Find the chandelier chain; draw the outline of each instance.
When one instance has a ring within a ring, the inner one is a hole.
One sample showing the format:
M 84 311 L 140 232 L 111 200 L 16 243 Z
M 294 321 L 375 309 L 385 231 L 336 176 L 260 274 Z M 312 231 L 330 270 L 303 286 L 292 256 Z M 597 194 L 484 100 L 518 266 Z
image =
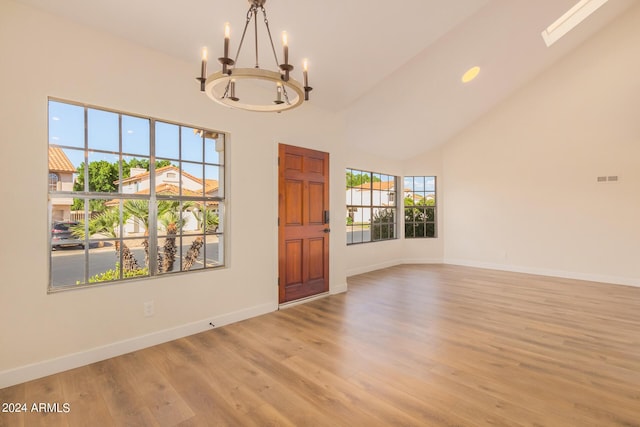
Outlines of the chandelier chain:
M 276 51 L 273 40 L 270 30 L 269 23 L 266 15 L 266 11 L 264 7 L 262 7 L 263 17 L 264 15 L 264 21 L 267 31 L 275 61 L 276 67 L 277 69 L 279 66 L 279 62 L 278 60 Z
M 238 48 L 236 54 L 234 61 L 236 64 L 244 41 L 248 26 L 254 14 L 254 10 L 255 6 L 251 5 L 247 13 L 247 17 L 244 28 Z
M 289 100 L 288 94 L 285 86 L 282 86 L 283 93 L 285 100 L 287 104 L 287 105 L 291 105 L 291 104 Z

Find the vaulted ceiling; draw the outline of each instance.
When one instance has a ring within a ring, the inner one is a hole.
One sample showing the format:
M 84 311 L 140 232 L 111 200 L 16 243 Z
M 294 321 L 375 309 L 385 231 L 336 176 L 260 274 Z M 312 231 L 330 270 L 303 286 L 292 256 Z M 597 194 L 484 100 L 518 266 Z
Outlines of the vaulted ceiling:
M 398 115 L 396 125 L 423 120 L 429 126 L 429 134 L 420 149 L 442 143 L 465 127 L 536 75 L 575 48 L 634 4 L 634 0 L 611 0 L 559 42 L 547 49 L 540 35 L 541 31 L 575 4 L 577 0 L 397 0 L 392 2 L 356 0 L 268 0 L 265 5 L 272 33 L 278 35 L 285 29 L 289 34 L 291 63 L 300 65 L 304 57 L 309 59 L 314 104 L 357 119 L 374 105 L 379 105 L 379 115 Z M 246 0 L 191 0 L 182 2 L 142 0 L 67 0 L 60 2 L 45 0 L 17 0 L 102 30 L 192 63 L 197 75 L 201 46 L 207 46 L 213 59 L 221 55 L 224 22 L 229 22 L 232 28 L 231 50 L 236 49 L 249 5 Z M 481 67 L 479 78 L 466 86 L 460 82 L 461 75 L 474 64 Z M 417 148 L 408 141 L 404 147 L 398 146 L 398 158 L 407 156 Z M 268 46 L 263 46 L 264 64 L 270 67 L 272 60 Z M 374 116 L 371 132 L 375 134 L 375 124 L 383 126 Z M 417 103 L 424 107 L 419 109 L 401 107 Z

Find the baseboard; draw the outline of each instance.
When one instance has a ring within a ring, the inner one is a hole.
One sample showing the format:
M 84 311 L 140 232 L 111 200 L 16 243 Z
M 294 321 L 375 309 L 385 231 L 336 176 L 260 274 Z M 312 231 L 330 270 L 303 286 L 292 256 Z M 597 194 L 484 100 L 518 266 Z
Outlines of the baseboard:
M 330 294 L 333 295 L 342 293 L 347 292 L 348 288 L 346 282 L 345 282 L 338 285 L 331 285 L 330 288 Z
M 401 259 L 389 261 L 385 262 L 351 269 L 347 271 L 347 277 L 355 276 L 356 275 L 391 267 L 398 265 L 409 264 L 442 264 L 443 260 L 439 258 L 430 259 L 424 258 L 412 258 L 410 259 Z
M 408 259 L 404 259 L 402 260 L 402 264 L 443 264 L 444 262 L 442 258 L 434 258 L 430 259 L 422 258 L 412 258 Z
M 172 328 L 102 346 L 52 359 L 39 362 L 0 372 L 0 388 L 3 388 L 72 369 L 163 343 L 205 331 L 211 328 L 210 323 L 218 327 L 272 312 L 277 310 L 277 304 L 264 304 L 246 309 L 209 318 Z
M 519 266 L 491 263 L 466 260 L 456 259 L 445 259 L 444 264 L 465 266 L 479 268 L 505 271 L 555 277 L 604 283 L 640 287 L 640 279 L 636 278 L 630 278 L 615 276 L 601 275 L 550 269 Z
M 391 260 L 380 263 L 368 265 L 366 266 L 349 269 L 346 272 L 346 276 L 348 277 L 366 273 L 373 271 L 391 267 L 393 266 L 403 264 L 402 260 Z

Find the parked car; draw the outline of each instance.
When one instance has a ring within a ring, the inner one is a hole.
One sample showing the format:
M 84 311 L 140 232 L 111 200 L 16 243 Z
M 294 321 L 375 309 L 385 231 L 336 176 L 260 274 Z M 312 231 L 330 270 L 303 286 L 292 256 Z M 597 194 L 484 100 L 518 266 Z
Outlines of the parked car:
M 84 249 L 85 242 L 73 235 L 71 228 L 79 224 L 75 221 L 57 221 L 53 223 L 51 233 L 51 245 L 52 249 L 68 246 L 79 246 Z

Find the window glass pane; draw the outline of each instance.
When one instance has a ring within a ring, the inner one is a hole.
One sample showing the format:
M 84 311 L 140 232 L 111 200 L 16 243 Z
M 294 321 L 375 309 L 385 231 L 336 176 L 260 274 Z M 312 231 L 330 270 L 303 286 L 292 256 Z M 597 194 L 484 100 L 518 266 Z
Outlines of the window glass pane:
M 157 241 L 158 249 L 158 268 L 157 273 L 161 274 L 165 274 L 173 272 L 180 271 L 180 258 L 181 254 L 180 241 L 181 241 L 180 236 L 173 234 L 169 234 L 165 237 L 159 237 Z
M 224 237 L 221 235 L 214 236 L 206 236 L 206 267 L 215 267 L 219 266 L 224 265 L 224 250 L 223 241 Z
M 373 204 L 373 206 L 381 206 L 382 204 L 382 192 L 378 190 L 373 190 L 371 191 L 366 192 L 371 195 L 371 201 L 370 203 L 367 199 L 367 204 Z M 373 183 L 375 187 L 379 188 L 379 182 L 375 182 Z
M 425 208 L 424 211 L 425 221 L 434 221 L 435 219 L 435 208 L 432 208 L 428 207 L 430 208 Z
M 151 183 L 149 171 L 150 165 L 150 158 L 125 156 L 123 159 L 122 168 L 123 178 L 121 191 L 125 194 L 149 194 L 150 185 Z
M 157 195 L 170 196 L 179 196 L 180 178 L 180 168 L 177 166 L 179 162 L 172 161 L 165 159 L 159 159 L 156 161 L 155 190 Z
M 78 284 L 83 284 L 85 281 L 85 251 L 81 248 L 72 246 L 52 247 L 51 258 L 51 271 L 50 284 L 52 289 L 58 289 L 65 286 L 70 286 Z
M 203 144 L 202 131 L 200 130 L 182 126 L 181 131 L 182 139 L 181 137 L 182 160 L 186 160 L 199 162 L 203 162 Z
M 425 193 L 425 204 L 429 206 L 431 206 L 435 205 L 435 192 L 428 192 L 430 193 Z
M 222 179 L 224 175 L 222 171 L 222 167 L 216 166 L 209 166 L 208 164 L 205 168 L 205 196 L 210 197 L 224 197 L 224 185 Z
M 113 152 L 119 152 L 120 145 L 119 140 L 120 131 L 119 130 L 119 118 L 118 114 L 101 110 L 92 109 L 88 109 L 88 120 L 87 124 L 88 130 L 88 148 L 95 150 L 103 150 Z
M 404 177 L 404 190 L 409 190 L 413 189 L 413 177 Z
M 108 239 L 112 239 L 120 235 L 120 226 L 119 199 L 88 199 L 88 217 L 85 216 L 84 203 L 84 199 L 77 199 L 82 208 L 81 210 L 76 211 L 75 215 L 79 223 L 78 232 L 87 238 L 89 241 L 95 244 L 92 246 L 104 247 L 104 243 L 100 242 Z
M 204 235 L 197 235 L 193 235 L 185 236 L 183 240 L 183 252 L 184 256 L 181 265 L 182 271 L 187 271 L 201 269 L 205 267 L 204 263 L 205 241 Z
M 435 177 L 425 177 L 425 191 L 430 191 L 434 192 L 436 191 L 435 184 Z
M 156 157 L 160 158 L 179 159 L 179 126 L 162 122 L 156 122 L 156 142 L 155 140 Z
M 352 191 L 352 204 L 356 206 L 361 206 L 362 204 L 362 193 L 361 189 L 355 187 Z
M 57 182 L 54 188 L 50 186 L 50 191 L 83 191 L 83 185 L 75 185 L 78 167 L 84 163 L 84 150 L 62 148 L 55 145 L 50 145 L 48 151 L 48 162 L 50 185 L 52 176 L 56 176 Z
M 217 207 L 219 202 L 193 202 L 192 206 L 189 209 L 188 221 L 189 223 L 185 225 L 185 230 L 188 230 L 198 234 L 206 233 L 210 234 L 218 232 L 220 225 L 218 210 Z
M 414 230 L 414 224 L 410 222 L 405 222 L 405 237 L 407 238 L 411 238 L 415 237 Z
M 100 193 L 115 193 L 119 191 L 119 187 L 120 181 L 119 177 L 120 161 L 118 154 L 112 154 L 97 152 L 93 152 L 89 151 L 88 156 L 89 161 L 88 176 L 88 191 Z M 84 183 L 84 170 L 79 170 L 81 176 L 78 176 L 78 183 Z
M 139 237 L 145 241 L 149 233 L 149 200 L 131 199 L 123 201 L 123 212 L 124 220 L 122 232 L 123 237 L 129 238 L 134 237 Z M 141 242 L 134 242 L 138 245 L 147 245 Z
M 378 240 L 393 238 L 394 211 L 393 209 L 373 209 L 372 228 L 372 240 Z
M 49 101 L 49 144 L 69 146 L 73 147 L 84 148 L 85 136 L 84 131 L 85 127 L 84 120 L 84 107 L 53 101 Z
M 194 163 L 182 162 L 181 181 L 182 195 L 189 197 L 202 197 L 204 194 L 204 186 L 203 165 Z
M 150 147 L 149 120 L 141 118 L 126 115 L 122 115 L 122 128 L 123 152 L 148 157 L 150 154 L 149 145 Z

